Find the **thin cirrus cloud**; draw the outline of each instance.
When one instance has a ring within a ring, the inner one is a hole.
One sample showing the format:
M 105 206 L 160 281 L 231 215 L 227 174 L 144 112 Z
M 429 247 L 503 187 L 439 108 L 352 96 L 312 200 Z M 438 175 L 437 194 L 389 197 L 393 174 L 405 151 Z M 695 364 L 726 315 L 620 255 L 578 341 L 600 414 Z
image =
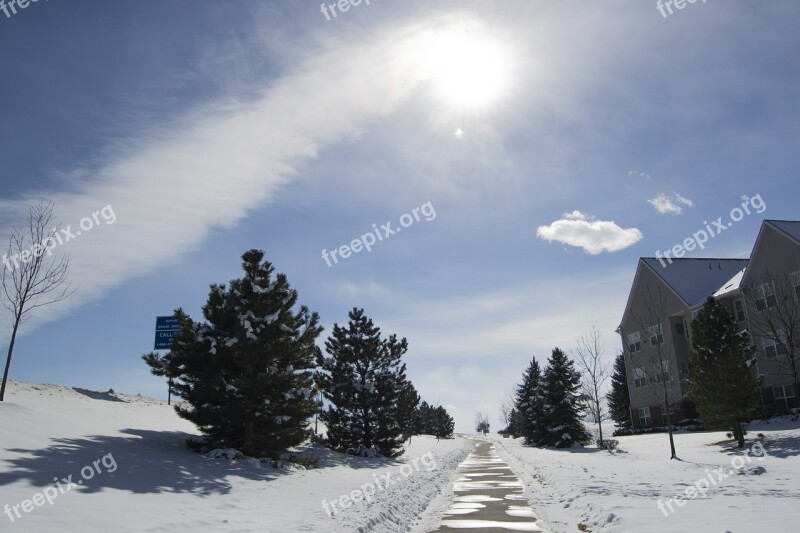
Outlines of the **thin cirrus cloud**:
M 62 305 L 43 308 L 32 320 L 36 326 L 54 319 L 74 307 L 102 296 L 105 292 L 133 277 L 145 275 L 201 247 L 204 240 L 216 229 L 230 230 L 250 212 L 276 196 L 280 188 L 299 173 L 302 164 L 325 148 L 347 139 L 396 111 L 430 76 L 419 66 L 429 42 L 443 31 L 462 31 L 464 22 L 443 18 L 375 32 L 350 44 L 359 54 L 342 54 L 339 46 L 329 45 L 325 51 L 309 57 L 286 75 L 263 90 L 254 101 L 231 105 L 225 102 L 210 112 L 197 111 L 192 118 L 177 120 L 176 125 L 129 144 L 126 153 L 116 154 L 94 168 L 63 169 L 60 174 L 82 184 L 69 192 L 51 191 L 12 200 L 0 200 L 0 238 L 10 233 L 30 205 L 43 196 L 54 203 L 57 217 L 75 230 L 81 220 L 109 204 L 116 214 L 116 223 L 99 226 L 64 245 L 58 251 L 71 255 L 71 282 L 80 289 Z M 320 99 L 320 87 L 325 87 L 325 97 Z
M 694 207 L 694 202 L 690 199 L 676 193 L 672 195 L 668 195 L 661 193 L 657 197 L 647 200 L 660 214 L 670 214 L 676 216 L 682 214 L 683 210 L 683 206 Z
M 632 246 L 643 238 L 642 232 L 636 228 L 623 228 L 612 221 L 597 220 L 575 209 L 572 213 L 565 213 L 562 217 L 549 225 L 537 227 L 537 237 L 549 241 L 554 241 L 581 248 L 590 255 L 597 255 L 603 252 L 616 252 Z

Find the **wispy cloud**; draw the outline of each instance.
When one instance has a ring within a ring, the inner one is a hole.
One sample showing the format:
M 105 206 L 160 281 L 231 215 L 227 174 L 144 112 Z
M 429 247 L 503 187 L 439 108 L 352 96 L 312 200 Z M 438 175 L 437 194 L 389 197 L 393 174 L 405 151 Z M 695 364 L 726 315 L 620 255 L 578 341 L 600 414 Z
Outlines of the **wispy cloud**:
M 622 228 L 612 221 L 597 220 L 577 210 L 570 213 L 564 214 L 562 218 L 546 226 L 540 226 L 537 230 L 537 236 L 548 241 L 555 241 L 584 249 L 589 255 L 596 255 L 605 252 L 614 252 L 628 248 L 643 238 L 642 232 L 636 228 Z
M 660 193 L 657 197 L 647 200 L 660 214 L 670 214 L 676 216 L 682 214 L 683 210 L 682 206 L 694 207 L 694 202 L 691 200 L 677 193 L 670 196 L 663 193 Z
M 118 218 L 117 223 L 62 247 L 72 258 L 71 279 L 80 290 L 61 307 L 46 308 L 32 320 L 36 323 L 47 321 L 133 277 L 145 275 L 200 247 L 212 230 L 232 228 L 257 207 L 271 199 L 299 172 L 300 166 L 323 149 L 359 133 L 369 125 L 393 113 L 431 75 L 419 67 L 427 45 L 441 31 L 460 31 L 457 22 L 446 19 L 419 23 L 350 40 L 348 47 L 360 52 L 344 55 L 337 43 L 329 43 L 325 51 L 308 58 L 250 102 L 230 104 L 227 99 L 215 108 L 205 108 L 142 140 L 128 142 L 126 153 L 113 155 L 95 168 L 80 168 L 62 173 L 80 185 L 70 191 L 45 194 L 65 224 L 76 226 L 80 219 L 111 203 Z M 0 239 L 20 222 L 18 215 L 39 196 L 0 202 Z
M 652 176 L 648 173 L 635 170 L 629 170 L 628 175 L 628 177 L 636 177 L 648 180 L 652 178 Z
M 391 310 L 375 318 L 385 333 L 395 333 L 410 340 L 408 356 L 410 377 L 427 401 L 457 405 L 456 422 L 460 431 L 469 431 L 475 409 L 487 410 L 494 417 L 503 391 L 519 382 L 521 373 L 534 355 L 543 366 L 555 346 L 570 351 L 577 337 L 594 325 L 600 329 L 608 363 L 612 361 L 621 340 L 614 332 L 620 319 L 631 280 L 630 267 L 597 272 L 592 276 L 562 276 L 545 279 L 503 290 L 488 289 L 444 302 L 436 298 L 411 297 L 402 290 L 395 291 L 391 297 Z M 432 367 L 422 364 L 430 359 L 438 362 Z M 574 304 L 578 299 L 583 303 L 579 307 Z

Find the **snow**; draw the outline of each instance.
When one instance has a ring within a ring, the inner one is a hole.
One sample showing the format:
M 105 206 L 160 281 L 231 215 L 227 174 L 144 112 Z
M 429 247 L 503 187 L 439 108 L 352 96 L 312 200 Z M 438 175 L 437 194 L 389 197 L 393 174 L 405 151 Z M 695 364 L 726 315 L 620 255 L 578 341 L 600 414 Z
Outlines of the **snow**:
M 561 450 L 524 447 L 521 440 L 492 436 L 498 454 L 526 484 L 526 494 L 534 511 L 547 522 L 554 532 L 576 531 L 581 522 L 592 532 L 633 532 L 642 533 L 698 531 L 742 532 L 749 531 L 794 531 L 800 515 L 800 422 L 786 419 L 777 423 L 753 422 L 749 427 L 744 454 L 728 442 L 725 432 L 677 433 L 674 439 L 679 460 L 669 460 L 669 443 L 666 433 L 619 437 L 619 451 L 612 453 L 598 450 L 594 447 Z M 603 429 L 611 434 L 612 427 Z
M 191 423 L 178 417 L 167 403 L 141 397 L 11 381 L 4 402 L 0 403 L 0 423 L 4 429 L 0 449 L 0 530 L 13 532 L 78 531 L 93 533 L 110 531 L 163 532 L 207 531 L 268 532 L 425 532 L 435 528 L 452 495 L 451 484 L 457 477 L 456 468 L 473 447 L 468 439 L 440 440 L 430 437 L 414 437 L 400 460 L 352 458 L 309 443 L 293 450 L 294 454 L 318 457 L 321 469 L 279 468 L 250 459 L 238 459 L 236 450 L 214 450 L 208 457 L 188 451 L 184 441 L 198 433 Z M 18 505 L 46 491 L 58 491 L 54 477 L 68 478 L 78 484 L 28 513 L 19 507 L 20 516 L 12 524 L 1 507 Z M 391 479 L 381 491 L 329 516 L 321 504 L 346 496 L 378 478 Z M 435 463 L 435 469 L 419 468 L 426 453 Z M 91 479 L 83 480 L 81 472 L 88 466 Z
M 729 280 L 718 290 L 713 294 L 714 298 L 718 298 L 730 292 L 737 290 L 741 285 L 742 280 L 746 269 L 742 269 Z

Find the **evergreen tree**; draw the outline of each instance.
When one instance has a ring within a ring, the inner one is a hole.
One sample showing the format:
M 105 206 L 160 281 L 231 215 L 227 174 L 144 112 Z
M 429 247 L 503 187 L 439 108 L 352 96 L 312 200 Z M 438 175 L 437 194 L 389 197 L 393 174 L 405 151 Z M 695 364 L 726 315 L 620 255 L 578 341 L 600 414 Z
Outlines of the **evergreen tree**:
M 534 435 L 536 445 L 542 447 L 568 448 L 588 440 L 589 436 L 581 420 L 581 413 L 583 409 L 580 396 L 581 380 L 580 374 L 574 367 L 573 361 L 567 358 L 562 350 L 555 348 L 552 353 L 542 377 L 542 403 L 543 415 L 537 426 L 537 431 Z
M 171 399 L 174 383 L 174 379 L 179 376 L 175 375 L 176 370 L 169 367 L 167 360 L 156 352 L 151 352 L 143 355 L 142 358 L 146 364 L 151 367 L 151 373 L 156 376 L 163 377 L 167 377 L 168 391 L 168 405 L 171 405 Z
M 420 400 L 419 395 L 411 382 L 408 382 L 407 386 L 401 393 L 398 402 L 398 420 L 403 436 L 404 441 L 409 439 L 414 434 L 415 428 L 415 417 Z
M 208 445 L 216 447 L 234 447 L 249 455 L 261 455 L 300 444 L 308 435 L 308 419 L 316 411 L 312 396 L 315 340 L 323 329 L 318 324 L 318 316 L 303 306 L 296 313 L 297 293 L 290 286 L 285 275 L 279 274 L 273 278 L 274 269 L 261 250 L 250 250 L 242 256 L 244 277 L 231 281 L 228 288 L 224 285 L 212 285 L 203 313 L 207 322 L 196 322 L 179 309 L 174 312 L 182 327 L 174 338 L 170 352 L 159 360 L 143 356 L 155 371 L 160 364 L 166 376 L 174 376 L 173 389 L 187 404 L 175 406 L 178 415 L 196 424 L 205 437 Z
M 402 452 L 402 436 L 400 398 L 409 385 L 405 375 L 405 364 L 401 362 L 401 357 L 407 350 L 407 341 L 392 335 L 387 339 L 382 339 L 380 331 L 364 313 L 363 309 L 353 309 L 349 314 L 349 323 L 347 329 L 334 324 L 332 335 L 327 339 L 325 346 L 329 357 L 324 357 L 319 352 L 318 361 L 321 371 L 319 378 L 325 397 L 331 404 L 322 415 L 328 430 L 327 444 L 334 449 L 345 452 L 359 454 L 377 454 L 387 457 L 398 457 Z
M 613 372 L 611 378 L 611 389 L 607 395 L 607 399 L 611 416 L 618 428 L 623 429 L 630 429 L 632 425 L 630 413 L 630 403 L 629 390 L 624 353 L 621 353 L 616 356 Z
M 433 434 L 437 439 L 444 438 L 452 438 L 454 429 L 454 420 L 445 409 L 445 407 L 439 406 L 434 409 L 433 417 L 434 421 Z
M 413 416 L 414 424 L 414 434 L 417 435 L 430 434 L 432 425 L 431 418 L 431 409 L 428 403 L 423 400 L 415 411 Z
M 692 339 L 693 349 L 688 358 L 688 393 L 697 408 L 706 429 L 732 430 L 740 448 L 744 447 L 744 431 L 741 424 L 752 416 L 758 405 L 760 382 L 751 366 L 754 361 L 754 351 L 746 331 L 738 331 L 737 322 L 728 308 L 709 297 L 699 315 L 692 323 Z
M 523 374 L 523 382 L 517 386 L 515 402 L 515 409 L 518 414 L 518 434 L 524 438 L 525 444 L 532 445 L 536 444 L 537 428 L 543 416 L 542 410 L 541 393 L 542 378 L 540 367 L 536 359 L 532 358 L 530 365 Z
M 519 414 L 515 407 L 511 409 L 509 416 L 509 423 L 505 431 L 505 432 L 509 434 L 516 439 L 520 434 L 518 425 L 519 419 Z

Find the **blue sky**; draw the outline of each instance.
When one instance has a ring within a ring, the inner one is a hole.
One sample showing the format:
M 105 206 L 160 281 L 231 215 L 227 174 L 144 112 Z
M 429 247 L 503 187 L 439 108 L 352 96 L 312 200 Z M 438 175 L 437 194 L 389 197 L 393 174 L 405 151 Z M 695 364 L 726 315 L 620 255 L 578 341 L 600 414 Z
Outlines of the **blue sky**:
M 665 18 L 651 1 L 371 1 L 327 21 L 317 1 L 211 1 L 110 2 L 77 0 L 33 3 L 7 18 L 0 10 L 0 134 L 0 236 L 4 241 L 26 207 L 40 198 L 54 202 L 61 221 L 76 228 L 82 218 L 110 204 L 117 220 L 100 224 L 57 249 L 70 255 L 76 292 L 66 303 L 45 309 L 26 324 L 15 349 L 11 378 L 163 396 L 164 383 L 149 374 L 139 355 L 151 349 L 155 317 L 180 306 L 198 318 L 210 284 L 240 276 L 240 254 L 258 247 L 299 292 L 300 302 L 320 313 L 326 332 L 354 306 L 363 307 L 384 331 L 409 338 L 408 373 L 426 400 L 449 406 L 460 431 L 470 430 L 475 409 L 489 412 L 496 430 L 498 404 L 534 355 L 543 363 L 554 346 L 571 351 L 578 336 L 598 326 L 610 360 L 621 344 L 615 334 L 639 257 L 668 249 L 757 194 L 765 205 L 687 257 L 747 257 L 763 218 L 798 219 L 799 36 L 795 28 L 800 6 L 791 0 L 694 3 Z M 320 256 L 387 222 L 429 202 L 437 214 L 331 267 Z

